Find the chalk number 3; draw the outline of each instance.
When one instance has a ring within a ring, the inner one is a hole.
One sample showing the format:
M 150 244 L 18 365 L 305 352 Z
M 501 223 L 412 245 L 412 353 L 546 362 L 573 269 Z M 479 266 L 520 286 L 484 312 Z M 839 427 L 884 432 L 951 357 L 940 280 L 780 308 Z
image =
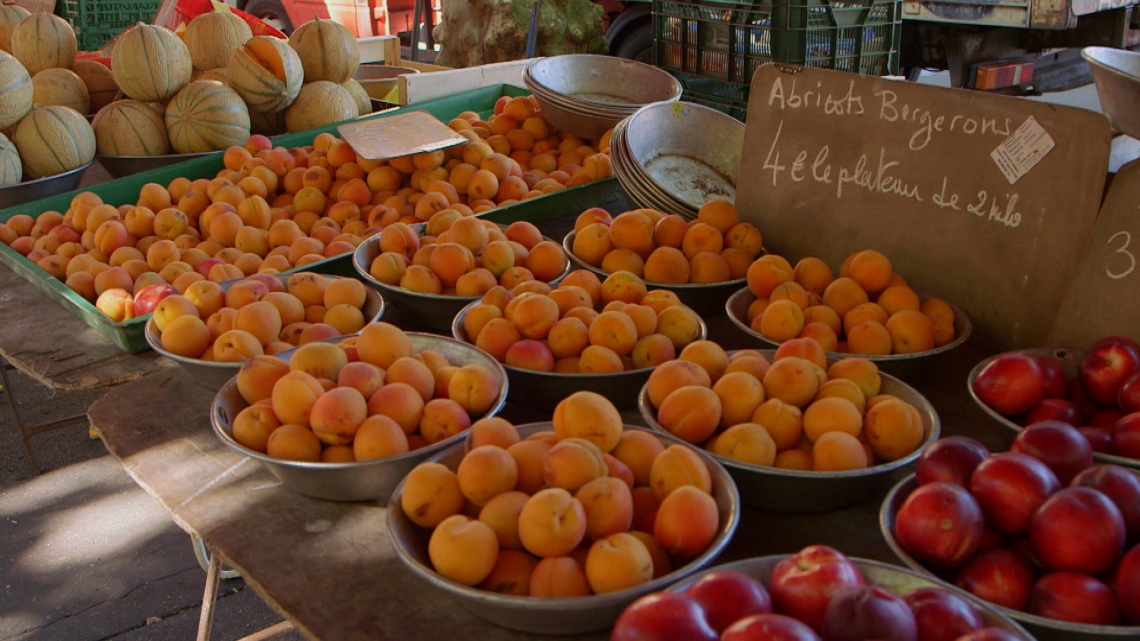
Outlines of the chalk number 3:
M 1119 238 L 1123 241 L 1120 246 L 1116 248 L 1115 253 L 1122 254 L 1127 258 L 1129 265 L 1125 270 L 1118 272 L 1114 272 L 1106 266 L 1105 270 L 1108 277 L 1115 280 L 1123 279 L 1132 273 L 1136 267 L 1136 257 L 1128 250 L 1131 239 L 1129 232 L 1125 231 L 1119 231 L 1111 236 L 1107 243 L 1111 245 Z

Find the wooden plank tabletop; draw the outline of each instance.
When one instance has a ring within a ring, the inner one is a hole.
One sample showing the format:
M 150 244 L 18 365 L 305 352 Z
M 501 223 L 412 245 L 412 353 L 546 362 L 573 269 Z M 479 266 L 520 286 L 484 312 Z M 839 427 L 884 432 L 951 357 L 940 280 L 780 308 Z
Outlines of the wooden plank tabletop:
M 207 413 L 214 394 L 200 387 L 180 369 L 171 369 L 114 388 L 92 406 L 88 415 L 109 449 L 133 478 L 170 512 L 179 526 L 200 536 L 228 563 L 239 569 L 247 582 L 272 606 L 312 640 L 436 639 L 459 633 L 464 638 L 499 640 L 530 638 L 479 620 L 457 602 L 406 570 L 390 545 L 385 525 L 386 509 L 375 502 L 339 503 L 306 498 L 282 486 L 260 464 L 228 448 L 213 434 Z M 740 527 L 719 562 L 767 554 L 790 553 L 815 542 L 836 546 L 850 555 L 897 563 L 878 530 L 878 510 L 888 487 L 858 505 L 826 514 L 784 514 L 744 509 Z M 968 372 L 986 353 L 966 345 L 911 369 L 906 376 L 939 409 L 944 434 L 967 434 L 982 439 L 990 448 L 1005 449 L 1013 435 L 989 420 L 968 398 L 965 382 Z M 711 335 L 731 347 L 741 347 L 745 337 L 722 316 L 708 319 Z M 550 418 L 510 404 L 502 415 L 517 423 Z M 635 413 L 625 412 L 628 422 L 643 423 Z M 896 473 L 896 480 L 911 472 L 907 468 Z M 606 638 L 601 634 L 578 638 Z

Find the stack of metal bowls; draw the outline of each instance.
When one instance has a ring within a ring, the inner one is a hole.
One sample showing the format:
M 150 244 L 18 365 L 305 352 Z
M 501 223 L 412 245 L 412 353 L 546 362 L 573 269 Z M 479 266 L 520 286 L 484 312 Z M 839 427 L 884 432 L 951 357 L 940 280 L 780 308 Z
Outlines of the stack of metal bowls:
M 610 56 L 583 54 L 571 54 L 535 60 L 524 69 L 523 80 L 542 108 L 544 118 L 554 127 L 584 139 L 596 140 L 641 107 L 653 103 L 678 101 L 682 92 L 681 84 L 669 73 L 646 64 Z
M 614 173 L 629 199 L 638 205 L 695 219 L 700 208 L 710 199 L 722 199 L 735 202 L 736 184 L 744 138 L 745 124 L 714 109 L 694 104 L 677 102 L 646 106 L 616 126 L 610 144 Z

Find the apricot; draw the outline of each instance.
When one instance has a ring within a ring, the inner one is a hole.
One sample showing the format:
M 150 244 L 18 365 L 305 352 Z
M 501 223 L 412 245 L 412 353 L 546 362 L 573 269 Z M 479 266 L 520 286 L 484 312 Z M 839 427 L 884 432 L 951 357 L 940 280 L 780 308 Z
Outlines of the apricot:
M 518 432 L 510 422 L 500 417 L 491 417 L 478 420 L 470 426 L 471 447 L 477 447 L 483 445 L 497 445 L 509 451 L 509 447 L 521 441 Z
M 344 445 L 352 442 L 357 430 L 368 416 L 367 400 L 358 390 L 348 387 L 336 387 L 321 395 L 312 406 L 309 419 L 311 428 L 316 436 L 324 443 L 332 445 Z M 357 460 L 364 460 L 358 454 Z
M 380 322 L 367 325 L 361 330 L 356 345 L 360 360 L 370 363 L 385 370 L 400 357 L 411 356 L 414 352 L 411 340 L 401 329 L 388 323 Z
M 192 358 L 198 358 L 210 344 L 210 333 L 204 322 L 195 315 L 185 314 L 174 318 L 166 322 L 165 329 L 161 331 L 160 339 L 163 349 L 180 356 Z
M 446 518 L 435 527 L 429 540 L 428 551 L 433 567 L 440 575 L 464 585 L 473 586 L 483 581 L 491 572 L 495 565 L 499 551 L 495 532 L 486 524 L 461 514 L 457 514 Z
M 678 360 L 693 362 L 701 366 L 709 375 L 710 381 L 716 383 L 728 367 L 728 355 L 719 345 L 712 341 L 704 340 L 699 340 L 688 344 L 683 348 L 678 356 Z
M 233 420 L 233 436 L 235 441 L 247 448 L 263 453 L 267 453 L 267 445 L 269 436 L 280 424 L 272 408 L 262 405 L 252 405 L 243 409 Z
M 665 308 L 658 313 L 657 332 L 665 335 L 672 341 L 676 349 L 680 350 L 687 344 L 699 339 L 704 332 L 700 318 L 693 310 L 685 306 L 677 305 Z
M 463 508 L 465 500 L 460 488 L 457 475 L 441 463 L 429 463 L 418 464 L 405 478 L 400 497 L 401 507 L 408 518 L 417 525 L 424 528 L 434 528 L 446 518 L 460 513 Z
M 721 421 L 721 404 L 717 395 L 712 389 L 702 386 L 686 386 L 673 391 L 662 401 L 657 414 L 657 421 L 669 432 L 687 442 L 697 444 L 704 442 L 715 432 Z
M 586 534 L 589 538 L 596 541 L 617 533 L 628 531 L 632 520 L 632 499 L 630 487 L 619 478 L 611 477 L 604 477 L 591 480 L 576 491 L 575 497 L 582 505 L 585 512 L 587 525 Z
M 719 515 L 716 503 L 709 493 L 693 486 L 682 486 L 664 498 L 658 510 L 654 532 L 654 537 L 668 553 L 683 560 L 695 558 L 705 551 L 715 538 L 719 527 Z
M 777 453 L 777 446 L 774 440 L 765 427 L 756 423 L 745 422 L 734 425 L 713 439 L 709 449 L 715 453 L 736 460 L 757 465 L 770 466 L 774 464 Z
M 862 444 L 857 438 L 845 432 L 839 431 L 833 431 L 822 434 L 815 442 L 811 451 L 814 471 L 846 471 L 866 468 L 869 464 L 867 453 Z
M 471 424 L 470 417 L 458 403 L 448 398 L 437 398 L 429 401 L 425 404 L 420 424 L 420 433 L 429 444 L 436 443 L 456 435 L 468 429 Z
M 360 361 L 345 363 L 338 373 L 337 384 L 341 387 L 348 387 L 358 390 L 366 399 L 371 397 L 385 382 L 385 372 L 374 365 Z
M 706 370 L 697 364 L 686 361 L 669 361 L 656 369 L 651 373 L 647 382 L 647 389 L 650 400 L 655 407 L 659 407 L 664 398 L 676 389 L 691 385 L 700 385 L 706 387 L 711 387 L 711 378 Z
M 302 344 L 295 352 L 289 362 L 290 369 L 296 371 L 303 371 L 317 378 L 337 380 L 342 367 L 348 362 L 348 358 L 343 349 L 333 343 L 319 342 Z
M 869 320 L 853 326 L 847 333 L 847 345 L 850 353 L 869 355 L 889 355 L 892 351 L 892 337 L 884 325 L 877 321 Z
M 518 529 L 519 537 L 525 549 L 531 553 L 541 557 L 560 557 L 568 555 L 584 539 L 587 524 L 585 511 L 581 503 L 566 490 L 561 488 L 548 488 L 536 492 L 526 503 L 519 514 Z
M 841 318 L 846 316 L 849 311 L 862 304 L 869 302 L 868 294 L 856 280 L 846 277 L 840 277 L 831 282 L 825 290 L 822 296 L 823 304 L 834 309 Z
M 650 484 L 657 499 L 662 500 L 678 488 L 691 485 L 705 492 L 711 492 L 711 477 L 705 463 L 695 451 L 683 445 L 675 444 L 669 446 L 655 458 L 650 470 Z
M 638 340 L 630 355 L 635 369 L 654 368 L 674 359 L 676 355 L 676 349 L 670 339 L 662 334 L 652 334 Z
M 589 334 L 585 324 L 579 318 L 567 317 L 556 322 L 551 328 L 547 337 L 549 348 L 553 358 L 558 359 L 579 355 L 589 344 Z
M 563 438 L 545 454 L 543 461 L 543 478 L 548 485 L 574 491 L 593 479 L 608 476 L 608 469 L 600 449 L 592 442 L 579 438 Z
M 275 458 L 298 461 L 316 462 L 320 460 L 321 452 L 321 443 L 308 427 L 300 424 L 284 424 L 272 431 L 267 440 L 266 450 L 268 455 Z
M 889 283 L 892 273 L 890 261 L 886 256 L 874 250 L 865 250 L 852 255 L 847 263 L 848 275 L 854 280 L 867 292 L 871 294 L 876 294 L 884 290 Z
M 260 355 L 252 358 L 243 363 L 236 376 L 236 382 L 239 392 L 244 400 L 251 405 L 259 401 L 271 398 L 274 385 L 282 377 L 290 371 L 289 366 L 279 359 L 270 356 Z
M 601 285 L 601 299 L 605 304 L 617 300 L 629 303 L 639 303 L 648 292 L 644 281 L 634 273 L 626 271 L 618 271 L 609 275 Z
M 712 390 L 719 399 L 721 408 L 721 418 L 719 426 L 725 428 L 741 423 L 749 422 L 757 409 L 765 400 L 765 394 L 763 386 L 759 379 L 751 373 L 740 371 L 726 373 L 713 385 Z
M 565 398 L 557 404 L 553 414 L 553 428 L 559 439 L 577 438 L 586 440 L 593 444 L 603 453 L 611 453 L 621 440 L 623 433 L 623 424 L 621 416 L 611 401 L 596 392 L 579 391 Z
M 816 371 L 818 367 L 809 361 L 796 357 L 787 357 L 775 361 L 764 375 L 763 384 L 767 397 L 781 400 L 797 407 L 803 408 L 814 398 L 820 383 Z
M 577 369 L 579 373 L 603 374 L 610 373 L 618 373 L 627 370 L 625 359 L 609 348 L 597 345 L 590 345 L 583 350 L 577 361 Z
M 431 400 L 434 394 L 435 378 L 429 368 L 419 359 L 405 356 L 395 360 L 386 370 L 385 379 L 387 383 L 405 383 L 412 386 L 418 392 L 425 403 Z
M 591 547 L 585 564 L 586 576 L 592 590 L 596 594 L 604 594 L 634 587 L 651 581 L 653 577 L 653 560 L 644 544 L 637 538 L 623 531 L 596 541 Z
M 490 526 L 497 536 L 500 549 L 521 550 L 523 546 L 518 533 L 519 515 L 530 497 L 521 491 L 509 491 L 500 494 L 489 500 L 479 511 L 479 520 Z
M 850 380 L 858 386 L 867 400 L 879 394 L 881 386 L 881 377 L 877 366 L 873 361 L 856 357 L 850 357 L 835 362 L 828 368 L 827 373 L 830 379 L 838 378 Z
M 422 397 L 416 389 L 405 383 L 386 383 L 374 392 L 368 400 L 368 411 L 369 415 L 381 414 L 390 417 L 404 430 L 405 434 L 410 434 L 419 428 L 424 414 L 424 402 Z
M 583 567 L 574 559 L 568 556 L 542 558 L 535 567 L 530 580 L 530 596 L 545 598 L 564 598 L 588 596 L 592 593 Z
M 507 449 L 508 453 L 514 458 L 518 469 L 518 480 L 515 488 L 520 491 L 532 494 L 545 487 L 544 472 L 544 459 L 547 452 L 552 448 L 553 443 L 537 440 L 527 439 L 511 445 Z
M 868 444 L 875 455 L 887 461 L 894 461 L 909 454 L 917 449 L 924 437 L 924 427 L 921 417 L 915 408 L 901 399 L 888 398 L 874 404 L 868 409 L 865 419 L 865 431 Z
M 749 288 L 756 297 L 762 299 L 767 299 L 775 288 L 782 283 L 793 280 L 793 268 L 781 257 L 769 254 L 758 258 L 749 268 L 746 277 Z
M 930 318 L 918 311 L 911 309 L 904 309 L 892 315 L 886 322 L 886 329 L 891 337 L 892 345 L 892 352 L 898 354 L 910 354 L 929 350 L 935 348 L 935 341 L 934 326 Z

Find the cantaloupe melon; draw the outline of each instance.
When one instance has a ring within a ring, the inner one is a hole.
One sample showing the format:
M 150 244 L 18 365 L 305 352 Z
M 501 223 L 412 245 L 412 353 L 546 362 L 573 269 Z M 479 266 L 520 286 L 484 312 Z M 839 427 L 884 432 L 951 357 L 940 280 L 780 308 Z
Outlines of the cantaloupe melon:
M 359 82 L 354 79 L 351 79 L 341 85 L 347 90 L 357 103 L 359 115 L 362 116 L 372 113 L 372 104 L 371 99 L 367 92 Z
M 203 72 L 197 72 L 192 81 L 197 80 L 203 80 L 214 81 L 229 85 L 228 78 L 228 73 L 226 67 L 222 67 Z
M 39 72 L 32 77 L 33 89 L 33 104 L 47 106 L 57 105 L 69 107 L 84 115 L 88 114 L 90 110 L 90 99 L 88 90 L 82 79 L 75 73 L 69 69 L 57 68 L 48 68 Z
M 150 104 L 127 99 L 113 102 L 102 109 L 96 114 L 92 124 L 96 138 L 97 152 L 102 155 L 117 156 L 153 156 L 169 154 L 170 147 L 164 118 Z
M 195 68 L 205 71 L 227 66 L 234 50 L 243 45 L 253 36 L 251 29 L 247 23 L 235 14 L 230 12 L 207 12 L 194 17 L 187 26 L 183 39 L 190 53 L 192 63 Z
M 55 175 L 84 166 L 94 159 L 96 144 L 93 129 L 84 116 L 71 108 L 60 106 L 34 107 L 17 126 L 13 139 L 23 161 L 24 176 L 33 179 Z
M 251 39 L 243 46 L 234 51 L 227 70 L 230 84 L 243 98 L 251 110 L 266 113 L 282 111 L 294 101 L 304 81 L 304 70 L 298 54 L 282 39 L 260 36 Z
M 31 110 L 33 103 L 33 87 L 30 75 L 21 63 L 13 56 L 5 52 L 0 52 L 0 129 L 6 129 L 15 125 Z
M 83 81 L 88 91 L 90 102 L 90 113 L 95 113 L 114 100 L 120 92 L 109 67 L 91 60 L 76 60 L 72 69 Z
M 46 68 L 59 67 L 70 68 L 75 61 L 78 49 L 76 36 L 70 24 L 58 16 L 45 13 L 37 13 L 29 16 L 17 24 L 11 35 L 11 45 L 12 53 L 32 75 Z
M 185 44 L 170 30 L 164 27 L 140 23 L 120 35 L 112 51 L 112 72 L 118 85 L 128 97 L 142 101 L 163 101 L 169 99 L 190 81 L 192 69 L 190 56 Z
M 340 84 L 351 79 L 359 68 L 360 54 L 358 43 L 353 35 L 347 28 L 335 21 L 316 18 L 301 25 L 290 35 L 289 43 L 298 54 L 303 65 L 306 83 L 325 80 Z
M 250 136 L 250 117 L 245 103 L 235 91 L 227 86 L 213 81 L 195 81 L 183 88 L 168 104 L 165 115 L 165 120 L 172 148 L 179 153 L 194 153 L 225 149 L 229 146 L 243 144 Z
M 291 133 L 310 129 L 328 124 L 358 118 L 359 110 L 355 100 L 342 85 L 327 81 L 317 81 L 304 85 L 292 105 L 285 110 L 286 129 Z
M 251 134 L 259 134 L 267 136 L 275 136 L 287 132 L 285 121 L 285 111 L 270 113 L 265 113 L 250 111 L 251 129 Z
M 15 185 L 21 182 L 23 173 L 21 160 L 17 147 L 5 136 L 0 133 L 0 187 Z
M 11 53 L 11 34 L 17 24 L 24 19 L 31 15 L 29 11 L 21 7 L 13 5 L 4 5 L 0 7 L 0 50 Z

